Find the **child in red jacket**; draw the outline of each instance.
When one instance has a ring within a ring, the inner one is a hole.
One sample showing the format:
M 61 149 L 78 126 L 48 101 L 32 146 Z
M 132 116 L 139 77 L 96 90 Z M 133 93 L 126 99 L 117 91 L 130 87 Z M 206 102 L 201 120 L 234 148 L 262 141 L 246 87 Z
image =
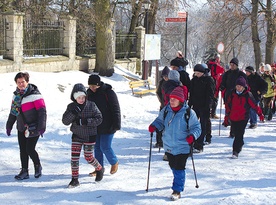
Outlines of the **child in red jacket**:
M 252 94 L 248 89 L 246 83 L 246 79 L 241 76 L 236 80 L 236 84 L 235 88 L 228 97 L 225 104 L 226 113 L 224 121 L 224 125 L 227 126 L 231 121 L 231 126 L 233 133 L 234 131 L 235 137 L 233 143 L 233 153 L 232 158 L 237 159 L 240 152 L 244 144 L 244 139 L 243 141 L 246 126 L 249 119 L 250 108 L 253 108 L 257 113 L 260 119 L 260 121 L 264 121 L 264 116 L 260 107 L 256 103 L 254 98 Z

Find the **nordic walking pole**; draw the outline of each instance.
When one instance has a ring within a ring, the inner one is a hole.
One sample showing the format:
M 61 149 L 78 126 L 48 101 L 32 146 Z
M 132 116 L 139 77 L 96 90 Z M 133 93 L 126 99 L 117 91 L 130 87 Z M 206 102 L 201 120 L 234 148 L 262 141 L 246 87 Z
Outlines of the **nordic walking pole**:
M 192 162 L 194 174 L 196 185 L 196 186 L 194 187 L 199 188 L 198 181 L 197 183 L 197 178 L 195 168 L 193 156 L 193 147 L 191 144 L 190 149 L 190 150 Z
M 220 135 L 221 121 L 222 109 L 222 95 L 220 95 L 220 112 L 219 125 L 219 137 Z
M 147 182 L 147 186 L 146 190 L 148 193 L 149 182 L 150 168 L 151 158 L 152 144 L 153 133 L 151 133 L 150 136 L 151 140 L 150 138 L 150 147 L 149 158 L 148 171 Z

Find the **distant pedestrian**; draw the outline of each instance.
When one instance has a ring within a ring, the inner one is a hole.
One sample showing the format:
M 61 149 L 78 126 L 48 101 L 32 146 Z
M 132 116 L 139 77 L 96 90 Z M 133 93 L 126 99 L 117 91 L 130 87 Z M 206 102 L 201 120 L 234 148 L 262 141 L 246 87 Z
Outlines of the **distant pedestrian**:
M 232 148 L 232 158 L 236 159 L 241 151 L 244 144 L 244 135 L 246 126 L 249 118 L 249 112 L 251 107 L 256 111 L 260 118 L 260 121 L 263 121 L 264 119 L 261 108 L 255 103 L 255 100 L 252 94 L 247 87 L 246 80 L 241 76 L 239 76 L 235 83 L 236 84 L 235 89 L 231 91 L 227 98 L 225 106 L 226 112 L 224 123 L 225 125 L 229 125 L 231 122 L 231 127 L 235 135 Z
M 97 132 L 97 128 L 102 122 L 102 115 L 100 111 L 94 102 L 87 101 L 86 96 L 86 89 L 82 83 L 76 83 L 73 88 L 70 97 L 73 102 L 69 103 L 67 108 L 62 117 L 62 121 L 64 125 L 71 125 L 70 129 L 72 132 L 71 157 L 71 163 L 72 179 L 68 186 L 70 188 L 76 187 L 80 185 L 78 180 L 79 176 L 79 164 L 80 154 L 83 146 L 84 152 L 84 156 L 87 162 L 93 166 L 96 170 L 96 176 L 95 181 L 101 181 L 103 177 L 104 169 L 98 161 L 93 155 Z
M 267 93 L 268 85 L 267 87 L 267 82 L 256 72 L 252 66 L 247 66 L 245 69 L 247 77 L 248 83 L 248 85 L 257 105 L 259 105 L 261 99 L 263 95 Z M 250 113 L 249 124 L 250 122 L 249 128 L 253 129 L 257 127 L 257 115 L 256 111 L 252 108 L 250 108 Z
M 215 86 L 213 80 L 210 76 L 205 76 L 205 68 L 200 64 L 196 64 L 194 67 L 194 76 L 191 81 L 190 94 L 188 104 L 195 112 L 197 116 L 200 121 L 201 127 L 201 134 L 198 138 L 194 144 L 194 151 L 197 152 L 203 152 L 204 140 L 206 136 L 206 129 L 208 125 L 208 119 L 210 119 L 210 109 L 214 95 Z M 211 142 L 211 138 L 206 140 L 210 143 Z
M 172 70 L 177 70 L 179 72 L 180 76 L 180 80 L 184 86 L 186 86 L 189 91 L 190 85 L 190 79 L 189 74 L 185 71 L 181 65 L 182 65 L 181 61 L 178 59 L 174 59 L 170 62 L 170 66 Z
M 178 200 L 181 196 L 180 192 L 184 190 L 185 181 L 186 177 L 186 165 L 187 159 L 190 155 L 191 147 L 194 141 L 194 140 L 198 138 L 201 132 L 200 124 L 194 111 L 188 107 L 185 101 L 183 90 L 179 85 L 171 92 L 170 97 L 170 101 L 159 113 L 158 117 L 150 124 L 149 129 L 151 133 L 155 131 L 163 132 L 163 144 L 165 152 L 168 157 L 169 165 L 171 169 L 174 176 L 172 186 L 173 193 L 171 195 L 171 200 Z
M 175 59 L 180 61 L 180 65 L 186 72 L 186 67 L 188 64 L 188 60 L 184 58 L 183 53 L 181 51 L 177 51 L 177 55 Z

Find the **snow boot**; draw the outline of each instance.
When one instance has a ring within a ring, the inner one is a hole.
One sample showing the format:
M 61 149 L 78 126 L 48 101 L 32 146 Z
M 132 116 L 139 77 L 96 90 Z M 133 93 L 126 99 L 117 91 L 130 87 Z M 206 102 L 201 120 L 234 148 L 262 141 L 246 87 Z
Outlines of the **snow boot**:
M 20 180 L 29 179 L 29 176 L 28 169 L 24 168 L 22 168 L 19 174 L 14 177 L 15 179 Z
M 105 168 L 102 167 L 102 169 L 98 171 L 96 171 L 96 176 L 95 181 L 98 182 L 102 180 L 103 178 L 104 173 L 105 169 Z
M 181 195 L 180 196 L 180 192 L 174 191 L 173 190 L 173 194 L 172 192 L 170 199 L 171 198 L 172 201 L 176 201 L 176 200 L 180 199 Z
M 233 150 L 232 159 L 238 159 L 238 153 L 234 151 Z
M 42 166 L 39 164 L 35 165 L 34 164 L 35 172 L 34 177 L 37 178 L 41 177 L 42 175 Z
M 68 188 L 74 188 L 80 185 L 79 180 L 78 182 L 78 178 L 72 178 L 71 182 L 69 183 Z

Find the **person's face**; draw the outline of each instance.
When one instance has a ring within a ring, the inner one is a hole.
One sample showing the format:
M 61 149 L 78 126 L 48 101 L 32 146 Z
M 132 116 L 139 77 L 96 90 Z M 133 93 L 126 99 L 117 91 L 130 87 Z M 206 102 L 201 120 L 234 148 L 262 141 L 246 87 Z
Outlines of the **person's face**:
M 260 68 L 260 72 L 264 72 L 264 66 L 261 66 Z
M 173 70 L 178 70 L 178 67 L 176 66 L 171 65 L 170 68 Z
M 194 71 L 194 76 L 195 76 L 199 78 L 204 75 L 204 73 L 196 71 Z
M 170 98 L 170 105 L 172 108 L 177 107 L 180 105 L 180 101 L 178 99 L 174 98 Z
M 76 99 L 77 103 L 79 104 L 83 104 L 85 102 L 86 98 L 86 96 L 84 95 L 80 95 L 82 96 L 78 96 Z
M 16 80 L 16 84 L 19 90 L 25 90 L 27 88 L 28 84 L 28 82 L 26 82 L 25 78 L 19 78 Z
M 101 86 L 95 85 L 89 85 L 89 87 L 93 92 L 97 92 L 95 91 Z
M 166 82 L 167 81 L 169 80 L 168 76 L 163 76 L 163 78 Z
M 251 72 L 247 71 L 245 72 L 247 76 L 250 76 L 251 74 Z
M 230 63 L 230 69 L 233 70 L 237 69 L 237 65 L 233 63 Z
M 239 92 L 243 92 L 243 91 L 245 88 L 244 87 L 240 85 L 236 85 L 236 90 Z

